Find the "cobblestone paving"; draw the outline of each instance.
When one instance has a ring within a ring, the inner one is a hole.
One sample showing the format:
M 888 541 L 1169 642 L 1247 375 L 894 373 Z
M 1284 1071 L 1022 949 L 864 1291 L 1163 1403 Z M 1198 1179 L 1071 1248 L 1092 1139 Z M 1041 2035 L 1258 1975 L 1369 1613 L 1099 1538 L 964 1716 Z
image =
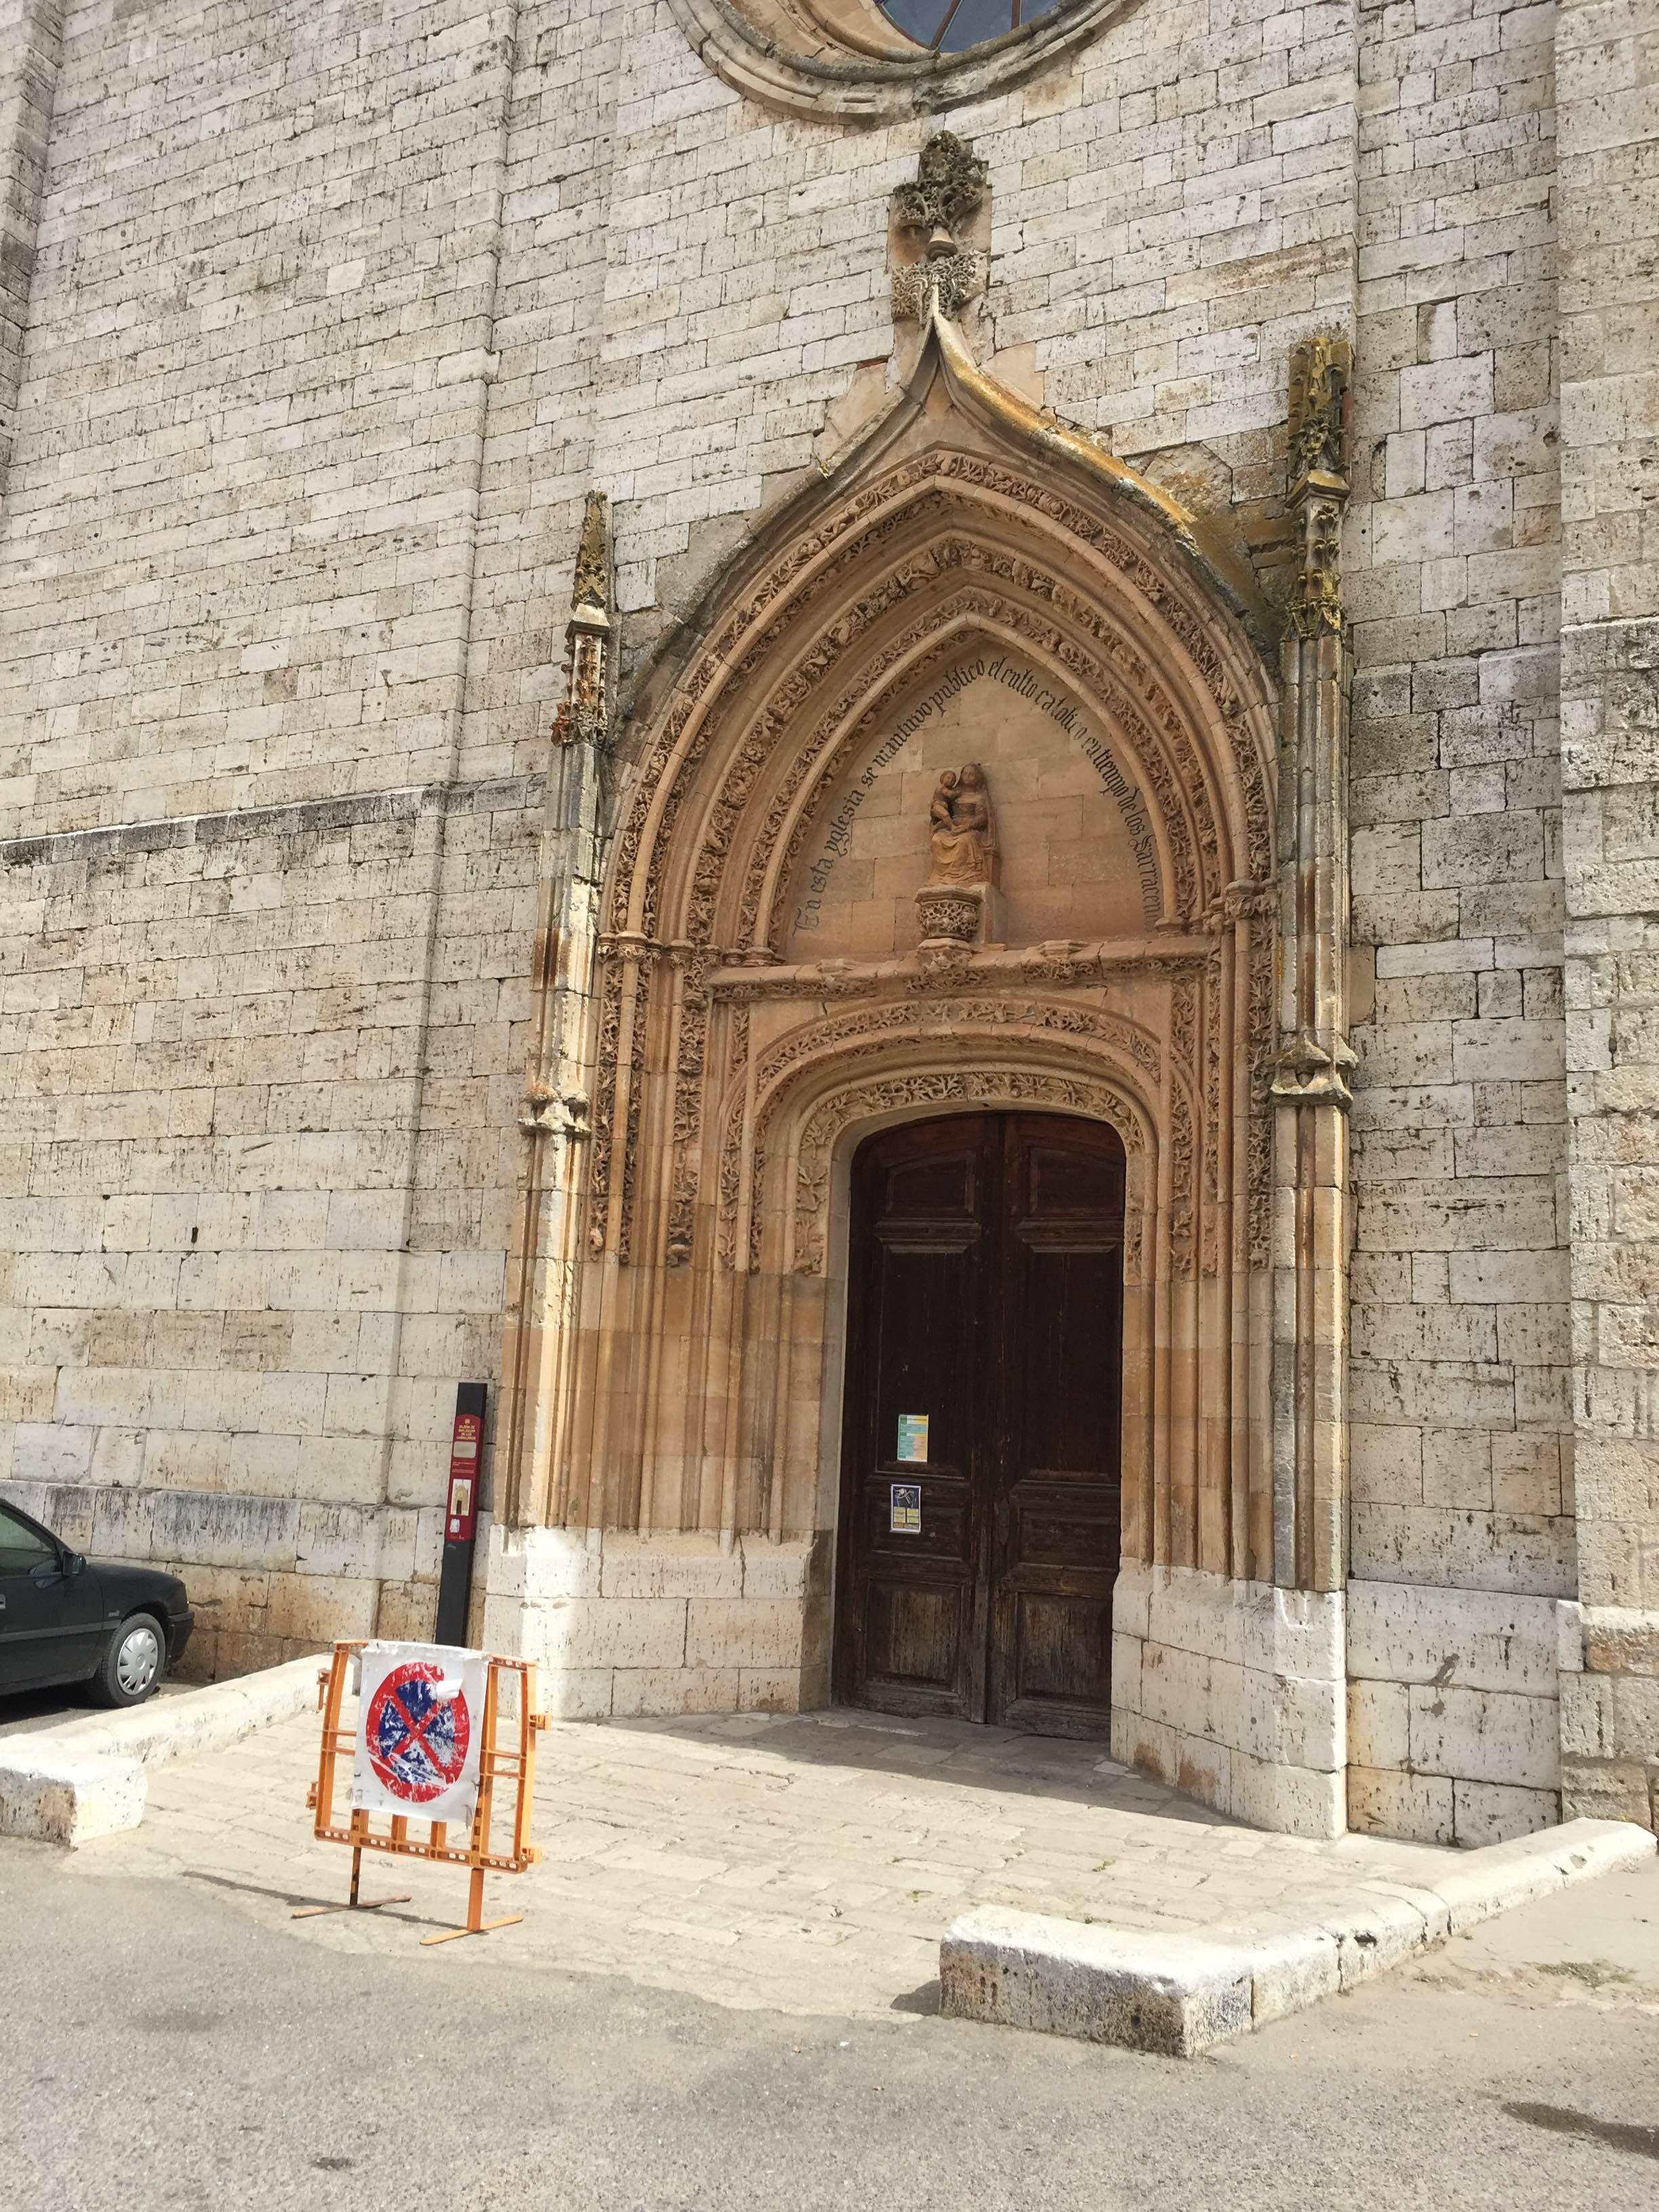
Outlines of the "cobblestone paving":
M 1358 1836 L 1322 1844 L 1263 1833 L 1224 1820 L 1085 1746 L 961 1724 L 831 1712 L 799 1717 L 744 1716 L 551 1727 L 540 1739 L 534 1830 L 544 1861 L 526 1876 L 490 1878 L 486 1914 L 523 1911 L 523 1925 L 427 1955 L 481 1961 L 494 1946 L 547 1966 L 611 1972 L 733 2004 L 853 2013 L 929 2008 L 940 1933 L 957 1913 L 979 1902 L 1171 1931 L 1279 1921 L 1360 1884 L 1420 1882 L 1455 1855 L 1438 1849 Z M 364 1897 L 413 1892 L 413 1903 L 381 1912 L 289 1922 L 292 1904 L 344 1897 L 349 1857 L 312 1837 L 305 1790 L 315 1768 L 318 1722 L 310 1716 L 271 1728 L 231 1750 L 180 1762 L 154 1773 L 144 1827 L 76 1854 L 75 1870 L 143 1871 L 214 1884 L 305 1940 L 360 1949 L 411 1949 L 417 1936 L 463 1917 L 465 1872 L 366 1857 Z

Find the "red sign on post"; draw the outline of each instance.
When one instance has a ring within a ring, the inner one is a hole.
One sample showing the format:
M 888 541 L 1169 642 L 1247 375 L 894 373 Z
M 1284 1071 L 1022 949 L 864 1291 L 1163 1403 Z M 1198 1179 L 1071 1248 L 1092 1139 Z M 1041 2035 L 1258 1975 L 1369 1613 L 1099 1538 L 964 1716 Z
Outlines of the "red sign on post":
M 477 1507 L 478 1462 L 483 1429 L 482 1415 L 458 1412 L 454 1419 L 448 1482 L 445 1535 L 448 1541 L 471 1542 L 474 1540 Z
M 449 1465 L 443 1501 L 442 1545 L 436 1618 L 436 1640 L 441 1644 L 459 1647 L 466 1644 L 471 1601 L 471 1569 L 478 1513 L 486 1409 L 486 1388 L 481 1383 L 463 1381 L 457 1388 Z

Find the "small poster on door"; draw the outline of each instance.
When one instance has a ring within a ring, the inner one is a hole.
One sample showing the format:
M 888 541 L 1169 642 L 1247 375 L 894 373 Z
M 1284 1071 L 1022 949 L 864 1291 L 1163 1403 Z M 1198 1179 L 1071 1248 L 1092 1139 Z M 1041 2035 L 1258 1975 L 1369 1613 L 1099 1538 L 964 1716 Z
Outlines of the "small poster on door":
M 921 1533 L 921 1489 L 919 1484 L 895 1483 L 890 1486 L 890 1528 L 892 1533 Z
M 929 1417 L 925 1414 L 902 1414 L 898 1417 L 896 1459 L 902 1463 L 926 1463 L 928 1458 L 928 1439 Z

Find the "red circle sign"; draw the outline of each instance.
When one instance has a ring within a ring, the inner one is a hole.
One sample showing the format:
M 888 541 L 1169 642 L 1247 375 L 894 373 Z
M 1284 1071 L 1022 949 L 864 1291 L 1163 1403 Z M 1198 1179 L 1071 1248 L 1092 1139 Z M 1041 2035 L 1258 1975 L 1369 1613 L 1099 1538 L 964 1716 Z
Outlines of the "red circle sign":
M 364 1739 L 372 1766 L 380 1781 L 392 1794 L 413 1804 L 427 1803 L 455 1785 L 464 1771 L 471 1735 L 471 1716 L 459 1685 L 449 1698 L 436 1697 L 432 1686 L 443 1680 L 445 1670 L 441 1664 L 427 1662 L 404 1664 L 389 1672 L 372 1697 L 364 1727 Z

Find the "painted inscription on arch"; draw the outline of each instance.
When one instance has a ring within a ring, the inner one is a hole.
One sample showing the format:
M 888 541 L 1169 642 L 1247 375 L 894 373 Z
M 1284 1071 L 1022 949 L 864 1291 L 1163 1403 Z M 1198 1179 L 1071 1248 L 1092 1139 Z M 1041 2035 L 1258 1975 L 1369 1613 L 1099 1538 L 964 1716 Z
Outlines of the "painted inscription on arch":
M 1033 669 L 1000 655 L 978 657 L 960 665 L 908 710 L 878 748 L 838 805 L 826 829 L 822 845 L 805 872 L 793 920 L 795 929 L 807 933 L 819 928 L 824 896 L 836 866 L 848 852 L 859 812 L 882 772 L 897 758 L 908 742 L 971 685 L 983 681 L 1005 687 L 1048 716 L 1085 754 L 1118 809 L 1133 854 L 1144 909 L 1149 921 L 1161 910 L 1157 846 L 1152 823 L 1139 788 L 1123 774 L 1109 744 L 1073 702 L 1048 684 Z

